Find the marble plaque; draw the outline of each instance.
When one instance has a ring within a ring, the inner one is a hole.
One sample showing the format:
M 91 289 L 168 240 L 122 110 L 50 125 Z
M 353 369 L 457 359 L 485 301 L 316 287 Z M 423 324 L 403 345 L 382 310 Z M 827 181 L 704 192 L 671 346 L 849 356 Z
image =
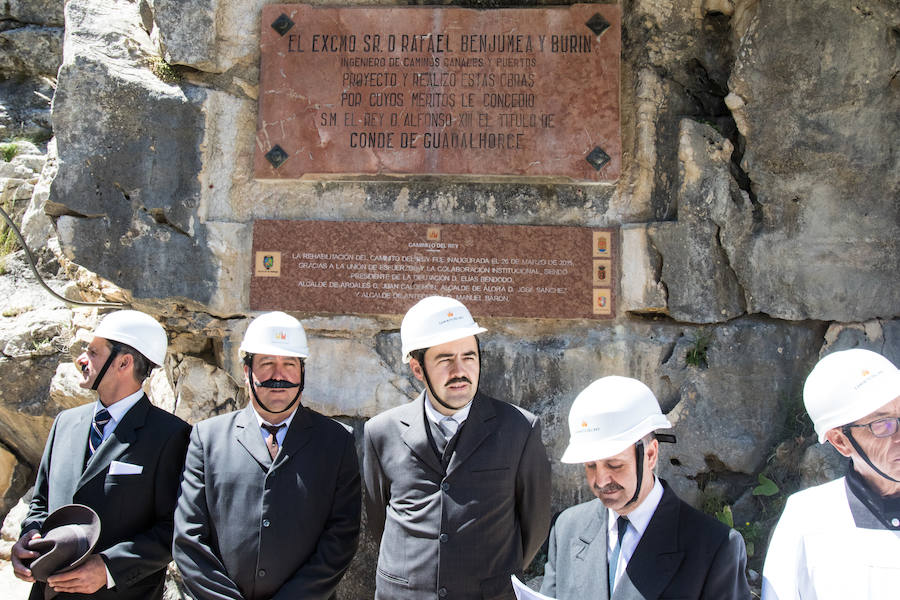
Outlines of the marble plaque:
M 257 179 L 282 179 L 333 175 L 466 175 L 562 178 L 580 181 L 616 181 L 621 173 L 620 103 L 619 91 L 621 40 L 620 7 L 614 3 L 555 7 L 481 10 L 437 7 L 316 7 L 300 4 L 281 4 L 262 7 L 261 64 L 254 172 Z
M 477 316 L 545 318 L 611 318 L 615 316 L 615 291 L 617 279 L 617 238 L 615 229 L 543 226 L 513 226 L 258 220 L 254 224 L 250 302 L 252 310 L 283 310 L 317 313 L 401 314 L 424 296 L 443 295 L 459 299 Z

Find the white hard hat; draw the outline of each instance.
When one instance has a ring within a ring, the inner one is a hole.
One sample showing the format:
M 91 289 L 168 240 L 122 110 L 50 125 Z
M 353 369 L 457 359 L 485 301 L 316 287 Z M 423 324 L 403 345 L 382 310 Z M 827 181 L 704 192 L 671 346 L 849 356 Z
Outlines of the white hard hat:
M 487 330 L 476 323 L 467 308 L 459 301 L 450 297 L 432 296 L 421 300 L 406 313 L 401 324 L 401 339 L 403 362 L 408 364 L 411 352 L 476 335 Z
M 828 354 L 819 361 L 806 379 L 803 394 L 806 409 L 814 425 L 820 443 L 824 443 L 827 431 L 853 422 L 875 411 L 900 396 L 900 371 L 889 360 L 878 353 L 863 349 L 851 349 Z
M 138 351 L 148 360 L 159 367 L 164 363 L 167 346 L 167 336 L 165 331 L 158 321 L 143 312 L 132 310 L 122 310 L 106 314 L 92 334 L 97 337 L 126 344 Z
M 309 354 L 307 338 L 303 327 L 299 320 L 283 312 L 275 311 L 262 314 L 257 317 L 249 324 L 239 349 L 242 356 L 249 354 L 261 354 L 277 356 L 287 356 L 307 358 Z
M 656 397 L 648 387 L 636 379 L 618 376 L 609 376 L 594 381 L 577 396 L 569 412 L 570 441 L 561 459 L 562 463 L 586 463 L 615 456 L 648 434 L 658 429 L 671 428 L 671 424 L 661 411 Z

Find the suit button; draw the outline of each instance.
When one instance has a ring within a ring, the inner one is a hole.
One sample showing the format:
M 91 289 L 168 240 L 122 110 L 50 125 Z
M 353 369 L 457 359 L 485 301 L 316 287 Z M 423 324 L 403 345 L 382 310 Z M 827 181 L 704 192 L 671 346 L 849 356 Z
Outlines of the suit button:
M 264 519 L 262 522 L 262 526 L 267 528 L 268 527 L 270 526 L 270 522 L 268 519 Z
M 450 488 L 450 484 L 447 482 L 443 482 L 440 487 L 442 491 L 447 492 Z
M 445 533 L 441 533 L 439 537 L 439 541 L 442 543 L 446 543 L 447 542 L 449 538 L 448 534 Z
M 265 577 L 266 573 L 267 572 L 263 569 L 260 569 L 258 572 L 258 576 L 261 577 Z
M 438 595 L 443 598 L 447 596 L 447 590 L 445 587 L 441 587 L 438 591 Z

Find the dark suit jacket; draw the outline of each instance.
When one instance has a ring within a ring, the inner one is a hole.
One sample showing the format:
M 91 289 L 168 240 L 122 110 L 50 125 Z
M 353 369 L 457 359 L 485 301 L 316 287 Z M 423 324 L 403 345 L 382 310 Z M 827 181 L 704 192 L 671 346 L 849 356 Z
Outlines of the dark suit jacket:
M 186 461 L 181 494 L 176 512 L 173 554 L 190 594 L 197 599 L 329 599 L 354 556 L 358 540 L 361 506 L 360 473 L 353 435 L 348 427 L 301 406 L 291 423 L 274 464 L 263 441 L 252 404 L 244 409 L 204 421 L 194 426 Z
M 543 543 L 550 524 L 550 470 L 537 418 L 527 411 L 479 394 L 474 400 L 445 472 L 427 436 L 422 394 L 417 400 L 382 413 L 366 423 L 364 467 L 368 524 L 375 539 L 381 541 L 376 578 L 376 598 L 394 600 L 436 598 L 444 594 L 453 599 L 513 598 L 509 574 L 521 573 Z
M 697 511 L 679 499 L 663 480 L 664 491 L 663 496 L 616 587 L 611 600 L 650 600 L 663 599 L 750 600 L 750 592 L 745 573 L 746 551 L 740 534 L 712 518 Z M 541 592 L 561 600 L 610 600 L 608 591 L 607 536 L 607 510 L 599 500 L 593 500 L 567 509 L 558 517 L 550 536 L 549 555 Z
M 63 411 L 54 422 L 44 452 L 37 476 L 34 495 L 29 512 L 21 527 L 23 532 L 40 528 L 49 513 L 66 504 L 79 503 L 92 507 L 101 518 L 101 534 L 96 547 L 116 582 L 112 591 L 104 588 L 89 597 L 100 600 L 113 599 L 145 600 L 162 597 L 166 566 L 170 562 L 174 507 L 190 428 L 184 421 L 154 406 L 145 395 L 127 412 L 110 437 L 104 441 L 84 469 L 84 461 L 95 403 Z M 109 475 L 109 467 L 112 460 L 143 466 L 139 475 Z M 43 599 L 42 584 L 35 584 L 30 597 Z M 59 594 L 60 600 L 88 597 L 74 594 Z

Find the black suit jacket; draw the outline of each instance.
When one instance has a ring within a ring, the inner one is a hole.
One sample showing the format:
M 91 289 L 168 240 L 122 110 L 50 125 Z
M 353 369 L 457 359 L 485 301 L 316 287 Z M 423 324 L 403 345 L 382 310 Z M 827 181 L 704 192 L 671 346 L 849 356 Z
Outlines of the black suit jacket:
M 331 596 L 354 556 L 359 536 L 361 505 L 360 473 L 354 438 L 349 428 L 306 407 L 298 408 L 274 462 L 270 457 L 251 404 L 245 409 L 203 421 L 194 427 L 186 460 L 182 488 L 175 518 L 174 557 L 190 593 L 195 599 L 294 600 L 324 600 Z
M 751 596 L 745 573 L 746 555 L 744 542 L 739 533 L 681 501 L 663 480 L 664 494 L 615 589 L 611 600 L 699 599 L 710 600 L 749 600 Z M 561 600 L 610 600 L 608 589 L 607 536 L 607 510 L 598 499 L 569 508 L 561 513 L 550 535 L 549 552 L 541 592 Z
M 40 529 L 47 515 L 65 504 L 77 503 L 91 506 L 101 519 L 101 534 L 96 548 L 117 584 L 112 590 L 104 588 L 92 595 L 61 594 L 56 597 L 62 600 L 79 598 L 141 600 L 161 598 L 166 567 L 170 561 L 174 509 L 190 426 L 179 418 L 151 404 L 146 394 L 125 414 L 111 436 L 105 440 L 85 467 L 84 462 L 94 407 L 92 403 L 64 411 L 54 421 L 39 468 L 29 512 L 22 526 L 22 532 Z M 108 468 L 113 460 L 141 466 L 143 472 L 133 475 L 111 475 Z M 34 584 L 30 598 L 43 599 L 43 584 Z

